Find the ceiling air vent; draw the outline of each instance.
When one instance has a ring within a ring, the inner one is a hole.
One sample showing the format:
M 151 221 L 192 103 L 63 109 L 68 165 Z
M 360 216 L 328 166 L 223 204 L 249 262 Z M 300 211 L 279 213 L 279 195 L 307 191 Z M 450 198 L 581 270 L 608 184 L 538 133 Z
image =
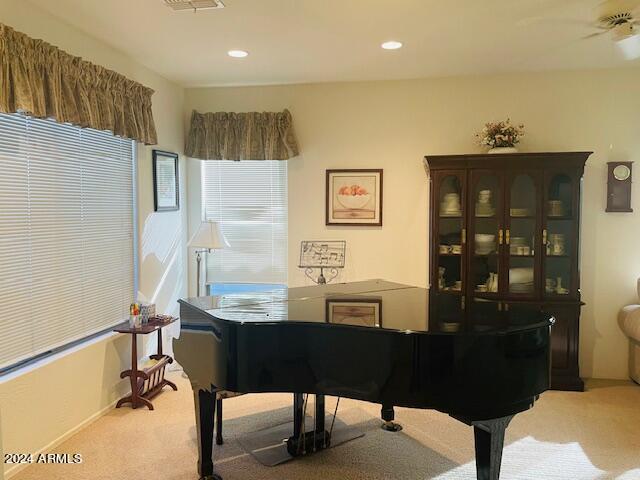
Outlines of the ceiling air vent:
M 171 8 L 176 11 L 188 11 L 190 10 L 195 12 L 199 10 L 212 9 L 220 9 L 225 7 L 224 3 L 220 0 L 164 0 L 165 4 Z

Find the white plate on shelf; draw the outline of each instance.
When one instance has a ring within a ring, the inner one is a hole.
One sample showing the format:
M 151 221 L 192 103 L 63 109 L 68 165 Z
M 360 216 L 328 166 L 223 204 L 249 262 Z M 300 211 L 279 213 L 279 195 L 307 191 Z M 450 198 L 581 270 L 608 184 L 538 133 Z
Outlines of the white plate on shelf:
M 519 267 L 515 268 L 509 268 L 509 285 L 526 285 L 533 284 L 534 278 L 534 272 L 533 268 L 529 267 L 530 268 L 522 267 L 522 268 Z
M 525 208 L 513 208 L 511 209 L 510 210 L 510 216 L 515 217 L 524 217 L 531 216 L 532 214 L 530 210 Z

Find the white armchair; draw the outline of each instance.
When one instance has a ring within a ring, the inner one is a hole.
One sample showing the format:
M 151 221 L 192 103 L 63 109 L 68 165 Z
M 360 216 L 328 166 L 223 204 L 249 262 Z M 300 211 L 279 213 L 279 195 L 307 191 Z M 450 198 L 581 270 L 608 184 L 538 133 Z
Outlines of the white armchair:
M 621 310 L 619 317 L 620 326 L 623 331 L 630 339 L 629 352 L 629 374 L 632 380 L 640 384 L 640 304 L 636 305 L 628 305 Z M 638 302 L 640 303 L 640 279 L 638 279 Z

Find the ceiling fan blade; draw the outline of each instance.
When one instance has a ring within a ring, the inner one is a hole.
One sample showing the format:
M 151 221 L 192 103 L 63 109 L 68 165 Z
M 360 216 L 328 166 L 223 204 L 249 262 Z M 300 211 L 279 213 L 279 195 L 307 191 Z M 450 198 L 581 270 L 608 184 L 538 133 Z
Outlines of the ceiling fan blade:
M 590 39 L 596 37 L 606 34 L 609 31 L 607 30 L 605 31 L 597 32 L 590 34 L 586 36 L 581 37 L 582 40 Z
M 536 0 L 536 7 L 531 7 L 520 20 L 516 21 L 515 27 L 523 27 L 535 24 L 544 23 L 560 23 L 566 25 L 588 26 L 589 20 L 595 17 L 592 15 L 588 15 L 588 19 L 581 20 L 573 16 L 574 12 L 579 16 L 585 14 L 585 0 Z M 576 12 L 574 6 L 580 9 Z M 545 14 L 541 15 L 537 12 L 544 12 Z M 572 12 L 567 16 L 566 11 Z M 587 7 L 588 11 L 592 9 Z M 528 16 L 526 13 L 532 13 Z M 640 0 L 634 0 L 639 2 Z
M 515 25 L 519 27 L 523 27 L 540 24 L 558 24 L 570 26 L 591 27 L 602 28 L 599 24 L 588 21 L 573 18 L 565 17 L 536 16 L 535 16 L 529 17 L 518 20 Z

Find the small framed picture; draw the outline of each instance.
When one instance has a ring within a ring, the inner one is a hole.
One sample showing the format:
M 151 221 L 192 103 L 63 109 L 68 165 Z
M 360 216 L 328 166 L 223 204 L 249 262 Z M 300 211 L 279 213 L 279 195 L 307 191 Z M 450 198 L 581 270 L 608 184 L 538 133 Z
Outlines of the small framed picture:
M 328 323 L 368 327 L 382 327 L 382 315 L 381 311 L 382 301 L 381 297 L 357 297 L 355 298 L 346 298 L 338 300 L 328 298 L 326 301 L 326 319 Z
M 153 150 L 152 164 L 153 168 L 154 198 L 154 208 L 156 212 L 174 211 L 179 210 L 179 174 L 178 155 L 174 153 L 157 150 Z
M 326 170 L 326 225 L 369 226 L 382 226 L 382 205 L 383 169 L 354 169 L 352 170 Z

